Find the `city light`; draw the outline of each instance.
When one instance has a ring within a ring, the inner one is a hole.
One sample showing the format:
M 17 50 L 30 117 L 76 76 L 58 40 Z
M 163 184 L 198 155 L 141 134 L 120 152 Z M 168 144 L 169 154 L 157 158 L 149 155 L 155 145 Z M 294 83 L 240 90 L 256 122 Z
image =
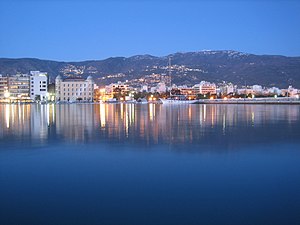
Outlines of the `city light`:
M 9 98 L 10 96 L 10 94 L 7 90 L 4 94 L 5 99 L 6 98 Z

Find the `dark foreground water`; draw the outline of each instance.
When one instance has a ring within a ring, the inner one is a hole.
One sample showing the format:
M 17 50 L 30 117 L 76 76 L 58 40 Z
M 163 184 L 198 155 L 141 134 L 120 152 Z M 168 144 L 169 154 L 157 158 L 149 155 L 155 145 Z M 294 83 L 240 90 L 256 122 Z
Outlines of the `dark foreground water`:
M 0 224 L 37 224 L 41 225 L 58 224 L 206 224 L 300 224 L 300 106 L 276 105 L 194 105 L 181 106 L 151 105 L 106 105 L 0 105 Z

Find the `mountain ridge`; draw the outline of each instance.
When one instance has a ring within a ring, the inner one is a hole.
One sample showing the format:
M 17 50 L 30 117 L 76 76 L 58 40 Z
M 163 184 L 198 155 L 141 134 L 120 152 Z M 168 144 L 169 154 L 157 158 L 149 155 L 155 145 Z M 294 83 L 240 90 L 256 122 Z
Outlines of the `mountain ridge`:
M 102 85 L 122 80 L 137 80 L 153 74 L 167 74 L 168 61 L 171 56 L 172 68 L 172 81 L 179 85 L 181 84 L 192 85 L 204 80 L 218 83 L 219 82 L 226 81 L 241 85 L 249 85 L 260 84 L 264 86 L 277 86 L 283 88 L 292 85 L 300 88 L 300 57 L 294 57 L 278 55 L 258 55 L 230 50 L 203 50 L 194 52 L 177 52 L 161 57 L 148 54 L 125 57 L 111 57 L 100 60 L 90 60 L 71 62 L 39 59 L 37 58 L 0 58 L 0 74 L 5 75 L 10 75 L 18 73 L 27 73 L 31 70 L 38 70 L 48 72 L 52 82 L 57 75 L 70 76 L 80 76 L 85 77 L 92 75 L 95 79 L 96 83 Z

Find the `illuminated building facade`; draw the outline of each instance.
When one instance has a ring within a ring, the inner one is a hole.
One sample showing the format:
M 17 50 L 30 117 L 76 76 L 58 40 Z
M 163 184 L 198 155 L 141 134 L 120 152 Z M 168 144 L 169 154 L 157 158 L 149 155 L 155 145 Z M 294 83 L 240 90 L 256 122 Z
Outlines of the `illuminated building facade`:
M 94 82 L 91 76 L 87 77 L 87 79 L 77 78 L 68 78 L 64 79 L 60 76 L 57 76 L 55 81 L 55 85 L 56 101 L 69 102 L 83 101 L 88 102 L 92 102 L 94 99 Z
M 199 88 L 200 94 L 216 94 L 216 84 L 204 81 L 203 80 L 200 84 Z
M 31 74 L 30 79 L 30 98 L 33 100 L 39 100 L 44 101 L 42 100 L 47 100 L 47 79 L 48 81 L 47 73 L 42 72 L 38 71 L 31 71 L 30 74 Z
M 0 99 L 6 98 L 5 97 L 5 93 L 9 92 L 8 91 L 8 77 L 0 75 Z
M 8 78 L 8 88 L 9 96 L 10 100 L 17 100 L 15 101 L 22 100 L 30 100 L 30 84 L 30 76 L 27 74 L 16 74 L 18 75 L 10 76 Z
M 130 90 L 129 85 L 119 81 L 118 83 L 113 83 L 105 87 L 106 93 L 109 94 L 113 94 L 111 95 L 118 93 L 123 94 L 127 94 Z
M 196 88 L 183 86 L 182 87 L 178 87 L 179 91 L 180 89 L 180 94 L 187 96 L 191 96 L 195 97 L 199 92 L 199 90 L 194 89 Z

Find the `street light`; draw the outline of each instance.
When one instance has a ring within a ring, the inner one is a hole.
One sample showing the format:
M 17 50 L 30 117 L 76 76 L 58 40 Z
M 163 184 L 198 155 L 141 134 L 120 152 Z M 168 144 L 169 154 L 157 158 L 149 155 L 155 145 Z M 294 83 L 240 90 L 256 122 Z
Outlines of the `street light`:
M 4 98 L 9 100 L 7 101 L 10 102 L 10 93 L 7 91 L 5 91 L 4 94 Z
M 10 96 L 10 94 L 7 90 L 4 94 L 5 99 L 6 98 L 9 98 Z

